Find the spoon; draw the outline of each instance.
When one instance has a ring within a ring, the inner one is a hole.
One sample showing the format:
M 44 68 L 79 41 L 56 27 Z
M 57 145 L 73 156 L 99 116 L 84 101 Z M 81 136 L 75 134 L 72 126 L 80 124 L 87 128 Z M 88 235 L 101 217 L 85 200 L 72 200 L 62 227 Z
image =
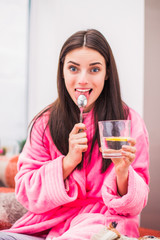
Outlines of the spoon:
M 77 102 L 78 106 L 80 109 L 80 123 L 82 123 L 83 119 L 83 110 L 84 108 L 87 104 L 87 99 L 85 95 L 82 94 L 78 96 Z

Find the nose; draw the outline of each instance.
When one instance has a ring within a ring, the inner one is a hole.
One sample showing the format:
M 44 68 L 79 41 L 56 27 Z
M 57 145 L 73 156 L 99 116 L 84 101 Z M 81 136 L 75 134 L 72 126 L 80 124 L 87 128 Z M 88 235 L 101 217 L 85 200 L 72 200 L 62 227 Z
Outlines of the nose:
M 85 72 L 81 72 L 78 77 L 78 83 L 82 85 L 84 85 L 88 83 L 88 77 L 86 72 L 84 71 Z

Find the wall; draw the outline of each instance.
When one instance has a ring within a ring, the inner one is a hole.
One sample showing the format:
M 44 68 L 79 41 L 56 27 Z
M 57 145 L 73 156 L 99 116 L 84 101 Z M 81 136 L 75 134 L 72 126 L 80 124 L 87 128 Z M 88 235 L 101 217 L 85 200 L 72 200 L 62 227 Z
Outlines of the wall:
M 146 0 L 145 3 L 145 55 L 144 76 L 145 80 L 144 85 L 144 119 L 146 123 L 149 134 L 150 142 L 150 192 L 148 204 L 146 208 L 142 211 L 141 220 L 142 226 L 155 229 L 160 229 L 160 174 L 160 160 L 159 156 L 160 146 L 160 139 L 159 141 L 160 133 L 160 105 L 159 107 L 160 99 L 160 0 Z
M 56 84 L 56 79 L 58 55 L 62 45 L 68 36 L 78 30 L 90 28 L 95 28 L 101 31 L 108 40 L 114 53 L 118 68 L 120 79 L 123 99 L 132 107 L 143 116 L 143 78 L 144 50 L 143 46 L 144 40 L 144 0 L 98 0 L 98 4 L 96 0 L 79 1 L 69 0 L 49 0 L 45 1 L 33 0 L 31 2 L 31 14 L 30 37 L 30 56 L 29 75 L 28 122 L 32 119 L 32 117 L 44 107 L 55 99 L 57 95 Z
M 28 0 L 14 0 L 10 1 L 2 0 L 0 2 L 0 67 L 0 147 L 7 147 L 7 155 L 13 154 L 17 153 L 18 149 L 18 141 L 23 140 L 26 136 L 27 129 L 26 104 L 26 95 L 27 61 L 27 52 L 28 12 Z

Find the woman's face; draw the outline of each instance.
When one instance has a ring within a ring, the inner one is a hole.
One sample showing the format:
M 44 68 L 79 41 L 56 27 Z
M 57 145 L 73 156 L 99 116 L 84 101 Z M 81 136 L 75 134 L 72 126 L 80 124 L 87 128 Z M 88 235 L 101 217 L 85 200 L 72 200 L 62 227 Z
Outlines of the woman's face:
M 100 95 L 103 89 L 106 75 L 106 66 L 104 57 L 97 51 L 86 47 L 82 47 L 71 51 L 66 55 L 64 63 L 63 72 L 66 88 L 72 99 L 75 103 L 77 106 L 77 99 L 80 94 L 84 94 L 87 98 L 87 105 L 84 110 L 84 112 L 86 112 L 90 111 L 99 95 Z

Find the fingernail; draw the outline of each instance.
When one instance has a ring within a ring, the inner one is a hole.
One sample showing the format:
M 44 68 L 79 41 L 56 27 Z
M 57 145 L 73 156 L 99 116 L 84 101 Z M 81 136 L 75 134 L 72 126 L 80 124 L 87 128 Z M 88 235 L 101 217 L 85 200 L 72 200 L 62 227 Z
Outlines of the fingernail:
M 121 153 L 125 155 L 128 154 L 126 152 L 122 150 Z
M 128 146 L 124 145 L 121 147 L 124 149 L 128 149 Z

